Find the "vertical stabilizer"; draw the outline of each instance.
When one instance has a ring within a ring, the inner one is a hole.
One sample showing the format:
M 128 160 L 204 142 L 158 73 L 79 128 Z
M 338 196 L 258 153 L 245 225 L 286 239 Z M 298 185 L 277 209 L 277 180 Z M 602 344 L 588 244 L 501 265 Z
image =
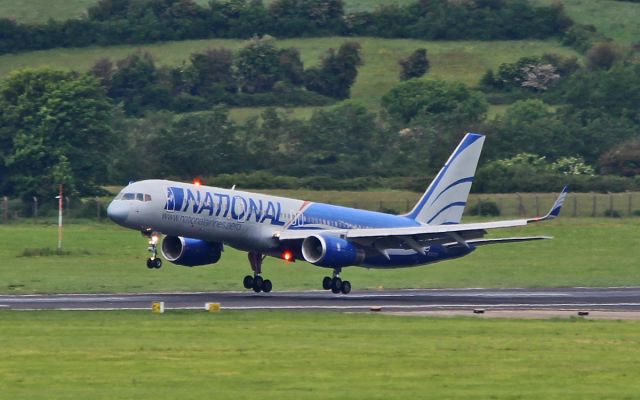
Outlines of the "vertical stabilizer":
M 460 222 L 469 194 L 484 141 L 485 136 L 469 132 L 462 140 L 411 212 L 404 216 L 431 225 L 456 224 Z

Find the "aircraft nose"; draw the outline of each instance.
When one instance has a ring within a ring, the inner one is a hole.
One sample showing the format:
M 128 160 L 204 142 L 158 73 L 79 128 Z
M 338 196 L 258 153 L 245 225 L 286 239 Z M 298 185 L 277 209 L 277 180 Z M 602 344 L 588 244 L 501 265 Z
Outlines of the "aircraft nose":
M 113 221 L 118 224 L 123 224 L 126 220 L 128 216 L 129 212 L 129 205 L 120 201 L 112 201 L 109 205 L 107 211 L 108 217 Z

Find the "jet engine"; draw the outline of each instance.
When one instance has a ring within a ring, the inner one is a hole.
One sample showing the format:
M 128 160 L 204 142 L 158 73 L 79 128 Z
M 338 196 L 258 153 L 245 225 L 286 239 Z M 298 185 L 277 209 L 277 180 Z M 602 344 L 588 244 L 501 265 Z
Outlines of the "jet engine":
M 220 260 L 223 249 L 222 243 L 204 241 L 199 239 L 187 238 L 176 236 L 168 236 L 163 239 L 161 251 L 165 259 L 175 264 L 186 266 L 190 267 L 216 263 Z
M 364 249 L 353 243 L 341 238 L 325 235 L 315 235 L 305 238 L 302 244 L 302 253 L 305 260 L 310 263 L 324 267 L 340 267 L 360 264 L 364 261 L 365 255 Z

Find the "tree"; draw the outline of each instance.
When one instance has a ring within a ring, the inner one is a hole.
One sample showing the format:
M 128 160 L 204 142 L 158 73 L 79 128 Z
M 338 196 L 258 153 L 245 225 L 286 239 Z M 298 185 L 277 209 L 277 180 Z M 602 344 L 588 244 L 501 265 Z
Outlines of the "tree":
M 436 79 L 424 80 L 413 79 L 400 83 L 383 96 L 382 105 L 389 115 L 401 123 L 406 125 L 419 118 L 423 123 L 466 124 L 471 124 L 479 122 L 485 117 L 488 107 L 487 103 L 482 93 L 470 90 L 462 83 L 451 83 Z
M 268 35 L 262 38 L 255 37 L 249 41 L 247 45 L 238 52 L 235 64 L 241 89 L 244 93 L 258 93 L 271 91 L 276 82 L 282 81 L 297 85 L 301 84 L 301 76 L 303 68 L 298 51 L 292 48 L 281 50 L 276 48 L 274 39 Z
M 621 53 L 610 43 L 606 42 L 602 42 L 594 45 L 588 50 L 586 55 L 587 61 L 587 66 L 591 69 L 602 69 L 609 70 L 617 61 L 621 59 Z
M 109 94 L 113 99 L 123 101 L 125 113 L 132 115 L 141 115 L 148 108 L 154 108 L 158 109 L 167 108 L 171 101 L 171 96 L 170 89 L 160 83 L 160 76 L 152 55 L 145 52 L 137 52 L 121 60 L 117 61 L 117 70 L 113 75 L 111 81 L 111 87 Z
M 321 59 L 321 67 L 308 68 L 305 72 L 305 85 L 307 89 L 324 95 L 338 99 L 345 99 L 350 97 L 350 91 L 351 87 L 355 82 L 357 75 L 357 67 L 363 64 L 360 54 L 361 47 L 359 43 L 355 42 L 344 42 L 337 52 L 333 49 L 329 49 Z
M 414 51 L 412 54 L 405 58 L 400 59 L 398 63 L 401 67 L 400 78 L 403 81 L 414 78 L 418 78 L 424 75 L 429 70 L 430 64 L 427 58 L 427 49 L 421 48 Z
M 0 107 L 3 111 L 0 115 L 0 141 L 4 150 L 4 165 L 9 193 L 28 198 L 32 196 L 50 197 L 56 190 L 58 184 L 64 183 L 69 193 L 77 193 L 81 195 L 91 195 L 99 192 L 99 184 L 106 183 L 106 172 L 114 139 L 112 125 L 113 106 L 97 80 L 91 76 L 46 69 L 16 71 L 0 83 Z
M 91 68 L 90 71 L 91 74 L 98 79 L 102 86 L 108 91 L 111 89 L 111 82 L 114 72 L 113 64 L 109 58 L 103 57 L 97 60 Z
M 235 137 L 236 127 L 228 118 L 228 112 L 223 108 L 218 107 L 212 111 L 177 117 L 158 139 L 155 155 L 161 155 L 162 164 L 159 171 L 164 175 L 175 176 L 186 179 L 191 179 L 197 176 L 210 176 L 222 173 L 233 172 L 238 165 L 237 148 L 234 141 Z
M 212 100 L 220 100 L 228 93 L 235 93 L 237 90 L 237 84 L 233 76 L 233 54 L 229 49 L 220 48 L 218 49 L 208 49 L 201 53 L 193 53 L 190 58 L 193 78 L 193 86 L 194 94 L 202 96 Z
M 640 137 L 637 137 L 624 142 L 603 154 L 600 159 L 599 163 L 602 169 L 605 173 L 631 177 L 640 175 Z
M 382 138 L 382 133 L 376 122 L 375 115 L 368 111 L 366 107 L 346 101 L 335 107 L 325 110 L 320 109 L 314 112 L 306 127 L 293 135 L 292 140 L 297 143 L 296 154 L 303 155 L 298 166 L 305 173 L 317 173 L 319 167 L 323 173 L 340 177 L 358 175 L 370 173 L 367 169 L 381 160 L 379 154 L 383 152 L 385 142 Z
M 574 136 L 567 129 L 559 116 L 546 104 L 540 100 L 525 100 L 516 102 L 508 108 L 504 114 L 496 117 L 490 124 L 490 138 L 494 138 L 491 146 L 487 149 L 489 154 L 495 157 L 511 157 L 521 153 L 531 153 L 554 159 L 559 156 L 576 155 Z

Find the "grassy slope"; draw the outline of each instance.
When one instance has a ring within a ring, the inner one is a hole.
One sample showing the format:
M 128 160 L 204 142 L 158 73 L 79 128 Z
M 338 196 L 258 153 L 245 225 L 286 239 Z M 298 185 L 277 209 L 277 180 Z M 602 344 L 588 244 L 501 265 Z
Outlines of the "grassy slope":
M 625 44 L 638 43 L 640 39 L 640 3 L 636 3 L 613 0 L 562 0 L 567 14 L 570 17 L 575 21 L 584 24 L 592 24 L 602 33 L 620 43 Z M 556 0 L 534 0 L 535 3 L 548 4 Z
M 640 218 L 615 220 L 562 218 L 553 222 L 497 232 L 498 236 L 551 235 L 556 240 L 519 244 L 487 246 L 464 258 L 418 268 L 388 270 L 346 269 L 342 276 L 351 281 L 355 289 L 373 288 L 484 287 L 520 287 L 640 285 L 640 265 L 637 261 L 637 249 L 640 245 L 637 233 L 640 228 Z M 147 270 L 144 264 L 146 257 L 146 242 L 139 233 L 106 224 L 69 225 L 65 231 L 65 249 L 72 251 L 71 256 L 19 257 L 25 248 L 56 247 L 56 230 L 55 226 L 29 225 L 0 226 L 0 260 L 0 293 L 69 292 L 123 292 L 221 290 L 241 290 L 241 278 L 250 271 L 245 254 L 227 248 L 220 263 L 209 267 L 184 268 L 167 263 L 161 270 Z M 275 259 L 267 259 L 263 273 L 274 282 L 275 290 L 317 289 L 327 270 L 302 262 L 288 263 Z
M 514 61 L 526 55 L 540 55 L 546 52 L 551 52 L 567 55 L 576 54 L 571 50 L 551 41 L 499 41 L 495 42 L 467 41 L 446 41 L 430 42 L 415 40 L 398 40 L 367 38 L 351 38 L 360 42 L 363 47 L 364 66 L 360 68 L 357 81 L 352 90 L 352 97 L 374 109 L 378 107 L 380 97 L 398 82 L 398 59 L 421 47 L 427 47 L 432 66 L 429 75 L 443 79 L 475 85 L 488 68 L 497 68 L 501 63 Z M 117 46 L 105 48 L 97 47 L 77 49 L 57 49 L 0 56 L 0 76 L 4 76 L 14 69 L 22 67 L 33 67 L 45 65 L 69 69 L 86 70 L 100 57 L 123 58 L 137 49 L 148 51 L 155 55 L 159 64 L 170 65 L 178 65 L 187 59 L 191 53 L 211 47 L 221 46 L 236 49 L 243 45 L 243 40 L 193 40 L 192 41 L 172 42 L 140 46 Z M 300 49 L 304 63 L 308 66 L 317 64 L 321 54 L 331 47 L 337 47 L 347 39 L 338 37 L 281 40 L 278 44 L 284 47 L 296 47 Z
M 563 321 L 443 319 L 336 313 L 228 312 L 212 315 L 201 312 L 170 312 L 161 316 L 145 312 L 66 313 L 62 312 L 0 312 L 0 393 L 6 399 L 102 399 L 125 398 L 147 399 L 260 398 L 295 399 L 371 399 L 408 398 L 439 399 L 578 399 L 591 398 L 626 399 L 635 398 L 640 388 L 638 321 Z

